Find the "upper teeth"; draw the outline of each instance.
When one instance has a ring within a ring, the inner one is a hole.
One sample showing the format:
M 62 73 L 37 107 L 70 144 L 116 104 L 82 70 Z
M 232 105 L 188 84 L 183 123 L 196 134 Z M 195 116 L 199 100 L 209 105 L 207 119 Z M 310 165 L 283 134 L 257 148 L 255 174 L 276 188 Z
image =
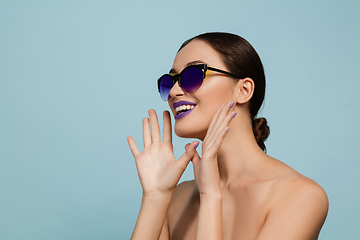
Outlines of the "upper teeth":
M 174 110 L 177 112 L 181 111 L 182 110 L 189 110 L 194 108 L 196 106 L 192 105 L 182 105 L 178 107 Z

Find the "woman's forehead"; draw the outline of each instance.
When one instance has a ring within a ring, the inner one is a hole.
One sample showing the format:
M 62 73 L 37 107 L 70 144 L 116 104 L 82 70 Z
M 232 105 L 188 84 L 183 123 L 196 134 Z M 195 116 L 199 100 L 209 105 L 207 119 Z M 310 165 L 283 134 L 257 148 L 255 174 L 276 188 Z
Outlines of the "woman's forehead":
M 172 69 L 179 72 L 187 66 L 192 64 L 194 62 L 200 62 L 208 64 L 210 66 L 217 67 L 219 68 L 224 66 L 219 53 L 218 53 L 207 43 L 203 41 L 198 40 L 194 39 L 179 51 L 174 60 Z

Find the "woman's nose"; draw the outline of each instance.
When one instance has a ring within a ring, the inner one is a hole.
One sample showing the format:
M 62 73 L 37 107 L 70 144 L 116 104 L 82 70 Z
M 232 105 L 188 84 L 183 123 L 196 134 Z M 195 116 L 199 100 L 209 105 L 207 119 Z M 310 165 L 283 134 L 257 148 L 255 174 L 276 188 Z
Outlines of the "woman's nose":
M 174 86 L 171 88 L 170 93 L 169 92 L 171 98 L 173 97 L 177 97 L 176 96 L 178 97 L 181 96 L 185 94 L 183 90 L 179 85 L 177 81 Z

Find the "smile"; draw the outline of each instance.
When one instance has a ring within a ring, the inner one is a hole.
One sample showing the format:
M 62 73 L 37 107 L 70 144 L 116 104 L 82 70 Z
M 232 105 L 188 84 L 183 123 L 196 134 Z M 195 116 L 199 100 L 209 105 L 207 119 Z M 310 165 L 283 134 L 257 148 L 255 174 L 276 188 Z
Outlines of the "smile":
M 176 114 L 180 114 L 194 108 L 194 106 L 192 105 L 183 105 L 181 106 L 180 106 L 175 109 L 176 113 Z
M 179 119 L 184 117 L 190 114 L 194 109 L 196 105 L 197 104 L 195 104 L 191 102 L 184 101 L 181 101 L 174 103 L 173 107 L 174 107 L 176 113 L 175 115 L 175 119 Z

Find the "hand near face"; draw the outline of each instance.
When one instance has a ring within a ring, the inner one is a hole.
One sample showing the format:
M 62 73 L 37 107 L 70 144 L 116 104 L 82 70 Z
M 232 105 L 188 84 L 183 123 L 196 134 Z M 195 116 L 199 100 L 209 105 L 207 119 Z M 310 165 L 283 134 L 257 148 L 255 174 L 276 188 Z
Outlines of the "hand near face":
M 217 153 L 223 141 L 226 134 L 229 130 L 228 123 L 236 116 L 236 112 L 230 110 L 234 103 L 228 103 L 220 106 L 213 118 L 210 124 L 206 135 L 202 144 L 202 157 L 201 159 L 197 153 L 192 161 L 193 164 L 195 179 L 197 185 L 199 189 L 200 194 L 208 194 L 219 193 L 220 187 L 220 179 L 218 167 L 217 157 Z
M 168 111 L 164 111 L 163 116 L 163 140 L 161 143 L 161 136 L 157 116 L 155 110 L 149 110 L 150 123 L 148 118 L 143 119 L 143 135 L 144 149 L 141 153 L 137 147 L 134 140 L 131 136 L 127 139 L 130 148 L 135 160 L 144 195 L 154 193 L 169 193 L 171 195 L 176 186 L 187 165 L 194 156 L 196 152 L 195 147 L 197 145 L 197 141 L 187 145 L 186 147 L 186 152 L 176 161 L 173 151 L 172 138 L 172 133 L 170 115 Z

